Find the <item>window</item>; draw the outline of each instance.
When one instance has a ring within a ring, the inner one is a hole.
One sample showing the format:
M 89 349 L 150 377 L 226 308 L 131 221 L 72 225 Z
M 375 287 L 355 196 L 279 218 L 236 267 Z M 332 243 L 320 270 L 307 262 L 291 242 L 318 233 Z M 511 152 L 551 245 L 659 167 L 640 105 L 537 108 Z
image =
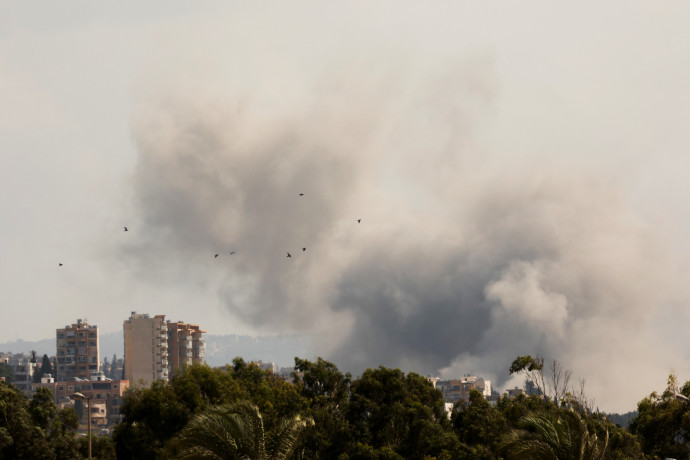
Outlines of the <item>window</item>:
M 72 391 L 74 390 L 74 386 L 68 386 L 68 390 Z

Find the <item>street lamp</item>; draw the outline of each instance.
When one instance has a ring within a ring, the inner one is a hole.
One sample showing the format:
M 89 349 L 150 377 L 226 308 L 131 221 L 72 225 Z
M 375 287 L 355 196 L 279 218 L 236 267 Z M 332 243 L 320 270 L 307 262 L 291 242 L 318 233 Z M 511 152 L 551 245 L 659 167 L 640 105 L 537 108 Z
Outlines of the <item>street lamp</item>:
M 90 406 L 91 396 L 88 397 L 83 394 L 79 392 L 77 392 L 73 394 L 72 393 L 71 398 L 77 400 L 87 400 L 87 407 L 88 429 L 88 456 L 89 460 L 93 459 L 92 458 L 91 432 L 91 410 Z

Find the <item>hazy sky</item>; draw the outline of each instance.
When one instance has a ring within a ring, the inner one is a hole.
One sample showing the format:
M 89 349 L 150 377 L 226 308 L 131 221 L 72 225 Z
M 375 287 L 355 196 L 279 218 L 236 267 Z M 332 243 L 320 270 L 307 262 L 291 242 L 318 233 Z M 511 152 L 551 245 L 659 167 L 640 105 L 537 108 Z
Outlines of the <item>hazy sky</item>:
M 690 218 L 688 206 L 690 159 L 690 5 L 686 2 L 357 2 L 119 2 L 108 7 L 92 2 L 0 2 L 0 315 L 6 340 L 47 338 L 57 329 L 83 316 L 106 332 L 119 330 L 132 309 L 200 324 L 211 333 L 310 334 L 315 352 L 354 372 L 379 364 L 448 377 L 472 373 L 490 378 L 503 390 L 508 367 L 517 354 L 540 354 L 557 359 L 587 381 L 587 392 L 604 411 L 628 411 L 650 391 L 663 389 L 669 370 L 689 380 Z

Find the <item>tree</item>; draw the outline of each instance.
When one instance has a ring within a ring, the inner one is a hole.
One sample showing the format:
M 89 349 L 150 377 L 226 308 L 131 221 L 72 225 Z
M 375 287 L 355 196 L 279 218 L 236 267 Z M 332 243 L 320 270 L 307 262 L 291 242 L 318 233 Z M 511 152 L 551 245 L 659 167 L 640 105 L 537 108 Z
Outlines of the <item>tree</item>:
M 528 381 L 533 383 L 536 387 L 537 393 L 541 395 L 544 399 L 548 398 L 547 393 L 545 376 L 543 372 L 544 364 L 544 359 L 540 356 L 533 357 L 529 354 L 524 356 L 518 356 L 512 363 L 509 370 L 510 374 L 522 373 Z
M 11 366 L 5 363 L 0 363 L 0 377 L 4 377 L 5 379 L 8 383 L 12 383 L 14 380 L 14 374 L 13 370 Z
M 500 436 L 506 429 L 506 421 L 504 417 L 497 409 L 493 408 L 480 391 L 471 389 L 468 402 L 460 401 L 455 407 L 452 418 L 453 427 L 460 441 L 475 451 L 476 455 L 482 458 L 496 458 L 495 454 Z
M 349 443 L 347 451 L 355 457 L 359 456 L 360 444 L 374 449 L 377 455 L 387 458 L 399 457 L 410 458 L 436 457 L 448 454 L 459 446 L 457 440 L 452 434 L 452 429 L 445 411 L 442 395 L 426 378 L 414 373 L 405 374 L 398 369 L 389 369 L 381 366 L 377 369 L 367 369 L 360 378 L 352 383 L 347 413 Z
M 113 436 L 119 458 L 155 458 L 171 438 L 177 435 L 193 416 L 204 411 L 209 407 L 243 399 L 251 400 L 262 412 L 264 425 L 271 431 L 282 417 L 289 417 L 298 413 L 302 406 L 301 397 L 294 386 L 262 370 L 255 364 L 237 360 L 233 367 L 213 369 L 206 365 L 187 366 L 169 382 L 157 381 L 148 388 L 132 388 L 125 396 L 121 411 L 124 420 L 116 426 Z
M 654 392 L 639 402 L 637 407 L 638 415 L 631 422 L 629 426 L 630 432 L 637 436 L 645 454 L 661 457 L 690 458 L 690 400 L 690 381 L 685 383 L 682 388 L 678 388 L 677 377 L 671 373 L 668 378 L 666 390 L 660 395 Z
M 43 354 L 41 367 L 36 370 L 34 374 L 33 379 L 34 383 L 40 383 L 41 379 L 44 375 L 49 374 L 54 377 L 55 375 L 53 366 L 47 354 Z
M 40 389 L 33 400 L 29 401 L 17 388 L 0 381 L 0 458 L 17 459 L 31 459 L 62 460 L 80 458 L 74 436 L 77 426 L 76 415 L 72 409 L 57 410 L 53 400 L 52 390 L 44 388 Z
M 29 403 L 28 410 L 34 425 L 46 431 L 47 431 L 50 423 L 57 413 L 57 409 L 54 402 L 52 389 L 46 388 L 38 388 Z
M 306 428 L 303 434 L 299 452 L 295 457 L 306 459 L 335 458 L 345 450 L 349 439 L 346 415 L 350 396 L 350 390 L 352 378 L 350 374 L 339 371 L 336 365 L 319 357 L 315 363 L 295 357 L 295 372 L 293 376 L 301 394 L 305 398 L 307 407 L 305 413 L 314 420 L 314 424 Z
M 589 431 L 586 422 L 579 414 L 571 410 L 561 409 L 556 412 L 548 412 L 544 411 L 529 414 L 522 418 L 518 429 L 512 429 L 504 437 L 498 449 L 505 454 L 508 460 L 534 459 L 539 460 L 596 460 L 604 458 L 608 442 L 608 431 L 606 431 L 604 440 L 600 441 L 597 436 Z
M 115 379 L 125 378 L 123 377 L 125 376 L 119 376 L 115 375 L 117 371 L 118 363 L 116 354 L 113 354 L 112 360 L 111 361 L 109 370 L 110 378 Z
M 240 401 L 233 403 L 212 407 L 204 412 L 195 416 L 171 442 L 170 448 L 178 458 L 198 458 L 263 460 L 268 459 L 282 460 L 288 457 L 294 448 L 299 434 L 307 424 L 297 416 L 285 420 L 271 433 L 267 435 L 264 430 L 263 419 L 257 407 L 248 401 Z

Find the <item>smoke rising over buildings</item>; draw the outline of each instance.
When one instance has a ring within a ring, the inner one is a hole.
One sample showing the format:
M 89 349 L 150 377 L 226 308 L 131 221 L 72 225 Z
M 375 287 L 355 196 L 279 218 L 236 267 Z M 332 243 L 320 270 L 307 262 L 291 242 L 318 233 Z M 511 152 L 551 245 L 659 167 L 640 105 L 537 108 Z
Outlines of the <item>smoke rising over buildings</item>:
M 134 114 L 133 131 L 139 158 L 133 183 L 143 227 L 153 237 L 128 249 L 133 257 L 146 266 L 157 253 L 153 269 L 186 283 L 216 281 L 218 294 L 232 316 L 263 331 L 313 334 L 318 352 L 354 373 L 378 364 L 449 376 L 478 371 L 501 384 L 507 380 L 507 368 L 517 354 L 542 353 L 575 368 L 599 398 L 613 398 L 613 388 L 605 384 L 613 372 L 640 379 L 635 365 L 623 369 L 611 363 L 651 359 L 647 327 L 666 275 L 662 243 L 630 203 L 627 191 L 586 161 L 563 165 L 547 156 L 490 151 L 481 143 L 502 96 L 493 52 L 474 49 L 447 59 L 430 60 L 421 53 L 379 42 L 353 55 L 350 43 L 329 40 L 332 49 L 311 54 L 267 52 L 254 62 L 232 42 L 226 52 L 237 65 L 229 69 L 212 60 L 206 71 L 180 81 L 150 83 Z M 210 252 L 226 251 L 220 264 L 211 263 Z M 537 126 L 527 135 L 540 136 Z M 254 71 L 261 77 L 247 83 Z M 277 47 L 278 38 L 265 39 Z
M 472 372 L 502 386 L 515 355 L 540 353 L 557 359 L 587 381 L 588 393 L 608 409 L 626 411 L 643 396 L 663 385 L 670 369 L 689 379 L 687 334 L 690 215 L 686 210 L 690 107 L 690 54 L 682 48 L 690 39 L 682 4 L 621 3 L 564 5 L 536 1 L 525 4 L 439 2 L 434 8 L 410 2 L 278 5 L 219 3 L 202 7 L 169 1 L 114 9 L 84 4 L 77 14 L 54 6 L 9 5 L 0 20 L 0 94 L 5 104 L 0 123 L 1 179 L 12 199 L 0 202 L 1 292 L 13 333 L 27 336 L 42 329 L 19 316 L 24 306 L 37 308 L 48 332 L 67 318 L 87 316 L 98 325 L 118 324 L 133 310 L 154 310 L 207 325 L 210 334 L 297 333 L 313 337 L 313 351 L 354 372 L 379 364 L 452 378 Z

